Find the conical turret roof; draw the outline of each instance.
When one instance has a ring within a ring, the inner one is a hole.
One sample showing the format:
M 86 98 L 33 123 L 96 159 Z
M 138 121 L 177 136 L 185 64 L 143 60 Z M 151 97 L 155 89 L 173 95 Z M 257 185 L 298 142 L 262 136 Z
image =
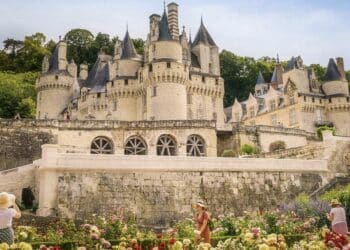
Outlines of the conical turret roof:
M 256 85 L 261 84 L 262 84 L 266 83 L 262 74 L 260 70 L 258 76 L 257 80 Z
M 127 30 L 124 38 L 122 44 L 122 52 L 121 59 L 129 59 L 137 57 L 137 53 L 134 46 L 132 39 L 130 37 L 128 30 Z
M 168 41 L 172 40 L 171 34 L 169 28 L 167 14 L 165 8 L 159 25 L 159 36 L 158 41 Z
M 207 45 L 216 46 L 216 45 L 205 26 L 204 27 L 203 19 L 201 19 L 201 24 L 198 32 L 193 42 L 193 46 L 195 46 L 201 43 L 203 43 Z
M 325 77 L 325 80 L 326 82 L 333 81 L 341 80 L 342 79 L 341 75 L 333 58 L 330 58 L 329 61 Z

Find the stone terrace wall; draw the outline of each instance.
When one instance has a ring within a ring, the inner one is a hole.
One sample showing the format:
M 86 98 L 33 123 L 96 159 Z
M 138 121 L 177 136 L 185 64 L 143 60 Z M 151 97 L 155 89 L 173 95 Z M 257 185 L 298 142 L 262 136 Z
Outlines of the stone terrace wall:
M 40 128 L 36 127 L 21 121 L 0 121 L 0 170 L 5 170 L 32 163 L 35 160 L 41 158 L 41 145 L 49 143 L 55 143 L 56 141 L 55 137 L 49 132 L 42 131 Z
M 148 226 L 165 226 L 179 219 L 192 216 L 191 204 L 202 198 L 209 206 L 211 212 L 215 215 L 232 212 L 239 214 L 246 210 L 256 210 L 260 208 L 275 208 L 277 204 L 291 200 L 301 192 L 310 193 L 329 181 L 332 177 L 327 168 L 327 162 L 323 160 L 250 159 L 206 158 L 178 157 L 170 157 L 94 155 L 57 153 L 57 149 L 52 146 L 44 146 L 43 159 L 36 162 L 40 178 L 39 215 L 56 215 L 81 219 L 95 213 L 104 215 L 122 210 L 134 212 L 139 223 Z

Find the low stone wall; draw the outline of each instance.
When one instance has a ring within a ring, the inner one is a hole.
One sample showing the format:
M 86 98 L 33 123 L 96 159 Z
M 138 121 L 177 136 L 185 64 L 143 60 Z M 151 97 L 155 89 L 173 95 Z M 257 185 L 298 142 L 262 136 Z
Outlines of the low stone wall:
M 30 164 L 30 165 L 23 166 L 18 168 L 15 168 L 10 170 L 0 171 L 0 192 L 5 191 L 16 195 L 18 201 L 21 202 L 22 189 L 24 188 L 31 187 L 35 194 L 35 188 L 36 184 L 35 181 L 36 173 L 34 165 Z
M 43 158 L 34 164 L 39 166 L 38 175 L 40 185 L 39 206 L 38 215 L 55 215 L 83 219 L 94 213 L 105 215 L 123 210 L 133 212 L 139 223 L 148 226 L 166 226 L 177 220 L 192 216 L 191 204 L 195 203 L 198 199 L 203 199 L 208 205 L 211 212 L 215 215 L 232 212 L 240 214 L 245 210 L 252 210 L 274 208 L 281 203 L 289 201 L 301 192 L 310 193 L 326 183 L 332 176 L 328 171 L 326 161 L 320 160 L 244 159 L 180 157 L 128 156 L 75 154 L 57 153 L 56 147 L 48 145 L 43 148 Z

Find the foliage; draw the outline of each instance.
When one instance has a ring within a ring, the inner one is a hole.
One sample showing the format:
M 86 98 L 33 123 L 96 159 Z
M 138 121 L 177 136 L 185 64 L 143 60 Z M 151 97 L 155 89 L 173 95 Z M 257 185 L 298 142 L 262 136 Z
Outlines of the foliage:
M 38 76 L 38 74 L 33 72 L 21 73 L 16 74 L 9 72 L 0 72 L 0 118 L 13 118 L 16 114 L 18 112 L 22 118 L 33 118 L 35 115 L 35 107 L 36 93 L 34 83 L 35 85 L 35 80 Z
M 278 140 L 279 141 L 272 142 L 269 146 L 269 150 L 270 152 L 274 152 L 279 150 L 283 150 L 286 149 L 286 143 L 284 141 Z
M 232 149 L 226 149 L 228 150 L 224 150 L 221 156 L 222 157 L 238 157 L 238 153 Z
M 258 152 L 257 148 L 253 146 L 248 144 L 244 144 L 241 148 L 240 150 L 242 154 L 246 154 L 249 155 L 254 154 Z
M 320 126 L 322 127 L 318 127 L 316 130 L 317 135 L 321 140 L 322 138 L 322 131 L 328 130 L 332 131 L 332 134 L 335 135 L 335 129 L 334 127 L 324 126 Z
M 313 69 L 317 78 L 320 82 L 324 82 L 324 81 L 326 70 L 327 69 L 319 64 L 312 64 L 308 67 L 312 69 Z
M 188 219 L 181 221 L 177 223 L 175 227 L 177 231 L 178 236 L 181 238 L 186 238 L 184 237 L 192 238 L 195 236 L 194 233 L 195 228 L 195 224 L 193 220 L 189 219 Z
M 345 187 L 341 187 L 337 189 L 335 189 L 328 191 L 323 195 L 321 196 L 321 200 L 327 201 L 328 203 L 333 199 L 338 199 L 339 201 L 342 205 L 345 208 L 347 217 L 347 221 L 350 222 L 350 184 Z

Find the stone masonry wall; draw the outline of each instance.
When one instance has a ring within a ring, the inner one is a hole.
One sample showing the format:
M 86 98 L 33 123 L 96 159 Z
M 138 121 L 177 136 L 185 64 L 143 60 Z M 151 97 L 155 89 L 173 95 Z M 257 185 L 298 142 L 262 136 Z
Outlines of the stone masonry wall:
M 225 213 L 241 214 L 246 210 L 251 210 L 275 208 L 279 204 L 290 201 L 301 192 L 310 193 L 322 185 L 324 175 L 312 173 L 257 172 L 227 172 L 223 171 L 213 172 L 198 171 L 194 172 L 147 172 L 111 173 L 99 171 L 101 172 L 81 172 L 61 173 L 58 178 L 57 194 L 58 210 L 58 216 L 75 217 L 81 220 L 95 213 L 105 215 L 122 211 L 133 211 L 139 223 L 149 226 L 164 226 L 183 218 L 192 217 L 191 205 L 201 198 L 208 204 L 210 212 L 215 216 Z
M 20 126 L 12 126 L 12 124 L 6 124 L 0 123 L 0 171 L 2 170 L 11 169 L 20 166 L 32 163 L 35 160 L 41 158 L 41 145 L 49 143 L 55 143 L 55 137 L 51 133 L 42 131 L 36 128 L 31 127 L 24 124 Z

